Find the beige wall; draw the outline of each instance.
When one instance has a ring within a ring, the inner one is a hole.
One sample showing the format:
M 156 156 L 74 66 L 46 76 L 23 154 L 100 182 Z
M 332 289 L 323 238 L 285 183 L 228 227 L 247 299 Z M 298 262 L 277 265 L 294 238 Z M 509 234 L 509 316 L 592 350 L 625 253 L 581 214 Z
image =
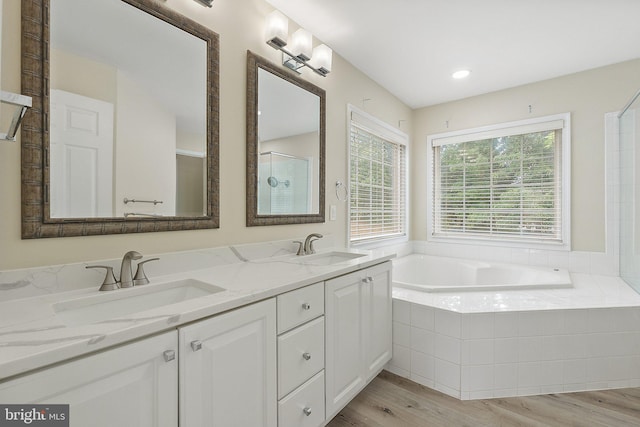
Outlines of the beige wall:
M 20 144 L 0 143 L 0 269 L 7 269 L 119 257 L 126 251 L 134 249 L 146 254 L 219 246 L 236 243 L 255 242 L 298 237 L 313 232 L 332 234 L 338 243 L 344 242 L 346 230 L 346 205 L 335 198 L 335 180 L 346 181 L 347 174 L 346 115 L 347 102 L 362 107 L 362 100 L 367 98 L 364 110 L 395 126 L 403 119 L 402 127 L 405 132 L 410 131 L 412 111 L 398 100 L 335 54 L 332 73 L 326 79 L 305 71 L 302 77 L 327 90 L 327 168 L 326 172 L 327 216 L 331 203 L 338 206 L 337 220 L 315 225 L 299 225 L 246 228 L 245 223 L 245 138 L 246 51 L 250 50 L 275 62 L 280 59 L 280 54 L 266 45 L 263 40 L 264 18 L 273 8 L 262 0 L 215 1 L 212 9 L 204 8 L 192 0 L 166 0 L 166 5 L 211 28 L 220 35 L 220 229 L 212 230 L 28 240 L 20 240 Z M 4 33 L 11 38 L 10 43 L 3 42 L 2 58 L 3 72 L 3 90 L 20 92 L 20 1 L 4 2 Z M 290 33 L 295 29 L 295 25 L 290 25 Z
M 56 49 L 51 49 L 50 71 L 51 89 L 58 89 L 95 99 L 98 99 L 115 105 L 117 101 L 116 95 L 117 91 L 117 68 L 62 50 Z
M 114 146 L 114 210 L 116 216 L 122 216 L 125 212 L 146 213 L 165 215 L 176 215 L 176 118 L 173 112 L 167 111 L 154 100 L 151 94 L 146 92 L 138 83 L 130 78 L 123 71 L 118 71 L 115 141 Z M 143 200 L 161 200 L 163 204 L 123 204 L 125 198 Z
M 427 201 L 425 185 L 427 174 L 426 161 L 427 135 L 565 112 L 571 112 L 572 152 L 572 250 L 604 252 L 605 245 L 604 114 L 620 110 L 639 87 L 640 59 L 623 63 L 453 102 L 416 110 L 413 117 L 413 152 L 411 157 L 412 207 L 411 213 L 412 239 L 423 240 L 427 238 L 426 224 Z
M 215 1 L 212 9 L 204 8 L 192 0 L 166 0 L 166 5 L 213 29 L 220 35 L 220 201 L 221 229 L 211 230 L 31 240 L 20 240 L 20 144 L 0 142 L 0 269 L 7 269 L 118 257 L 128 250 L 134 249 L 146 254 L 298 237 L 313 232 L 332 234 L 338 243 L 345 243 L 347 206 L 335 198 L 335 181 L 347 179 L 346 106 L 348 102 L 395 126 L 403 119 L 401 130 L 412 135 L 409 155 L 411 176 L 411 239 L 426 239 L 426 191 L 422 183 L 426 182 L 426 135 L 568 111 L 572 113 L 572 237 L 574 250 L 603 251 L 605 246 L 604 227 L 604 113 L 619 110 L 637 89 L 640 72 L 640 60 L 615 65 L 520 87 L 413 111 L 334 53 L 333 72 L 325 78 L 306 72 L 302 76 L 327 91 L 327 131 L 326 212 L 332 204 L 338 207 L 337 220 L 322 224 L 262 227 L 245 227 L 245 137 L 246 53 L 248 49 L 277 63 L 281 55 L 263 42 L 263 21 L 272 8 L 262 0 Z M 20 92 L 20 1 L 9 1 L 4 4 L 2 52 L 2 90 Z

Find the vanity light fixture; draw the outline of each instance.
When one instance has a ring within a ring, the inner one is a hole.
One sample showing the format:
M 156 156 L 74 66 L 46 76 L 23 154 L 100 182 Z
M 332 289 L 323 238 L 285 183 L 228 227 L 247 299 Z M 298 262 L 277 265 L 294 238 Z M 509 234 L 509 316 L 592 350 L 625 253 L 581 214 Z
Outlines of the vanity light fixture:
M 332 50 L 327 46 L 323 44 L 312 49 L 312 34 L 301 28 L 293 33 L 289 50 L 284 47 L 288 45 L 288 19 L 279 11 L 275 10 L 267 16 L 266 27 L 266 43 L 275 49 L 281 51 L 283 55 L 283 65 L 299 73 L 299 69 L 305 66 L 324 77 L 331 71 L 332 59 Z
M 202 5 L 211 8 L 212 6 L 213 0 L 194 0 L 196 1 Z
M 28 96 L 2 91 L 0 91 L 0 102 L 11 105 L 16 107 L 7 133 L 0 133 L 0 140 L 16 141 L 15 136 L 27 109 L 32 107 L 32 98 Z

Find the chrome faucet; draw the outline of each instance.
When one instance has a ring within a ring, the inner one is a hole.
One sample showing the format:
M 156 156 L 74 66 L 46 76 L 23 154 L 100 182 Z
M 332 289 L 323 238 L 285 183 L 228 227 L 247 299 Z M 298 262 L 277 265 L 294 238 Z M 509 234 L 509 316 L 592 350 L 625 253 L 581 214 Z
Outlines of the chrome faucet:
M 141 259 L 142 255 L 135 251 L 129 251 L 124 255 L 121 266 L 120 275 L 120 287 L 123 288 L 134 287 L 133 275 L 131 267 L 131 261 Z
M 317 240 L 323 237 L 323 234 L 313 233 L 306 237 L 304 244 L 304 254 L 308 255 L 310 254 L 314 254 L 315 252 L 313 245 L 313 241 Z

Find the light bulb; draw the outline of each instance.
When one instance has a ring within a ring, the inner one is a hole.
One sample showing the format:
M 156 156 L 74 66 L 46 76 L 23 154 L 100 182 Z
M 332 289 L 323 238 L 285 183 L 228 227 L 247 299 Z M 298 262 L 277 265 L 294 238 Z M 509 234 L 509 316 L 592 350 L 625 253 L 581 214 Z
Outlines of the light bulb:
M 292 46 L 291 48 L 293 55 L 297 57 L 302 60 L 307 61 L 311 59 L 312 53 L 312 35 L 307 31 L 301 28 L 292 34 Z
M 288 20 L 282 13 L 277 10 L 273 10 L 267 17 L 265 37 L 267 43 L 275 47 L 280 48 L 287 45 L 288 29 Z

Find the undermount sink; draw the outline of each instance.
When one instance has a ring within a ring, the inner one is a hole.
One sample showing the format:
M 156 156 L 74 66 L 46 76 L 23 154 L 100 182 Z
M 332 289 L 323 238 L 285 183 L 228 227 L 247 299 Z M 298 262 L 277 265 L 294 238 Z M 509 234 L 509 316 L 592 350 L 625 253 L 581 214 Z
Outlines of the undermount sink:
M 297 260 L 299 263 L 312 265 L 330 265 L 348 261 L 365 256 L 365 254 L 353 253 L 347 252 L 334 251 L 330 252 L 311 255 L 303 256 L 299 257 Z
M 124 316 L 209 295 L 224 291 L 225 289 L 193 279 L 187 279 L 155 285 L 146 285 L 106 292 L 91 296 L 72 299 L 53 304 L 53 309 L 57 317 L 67 326 L 74 326 L 99 322 Z

